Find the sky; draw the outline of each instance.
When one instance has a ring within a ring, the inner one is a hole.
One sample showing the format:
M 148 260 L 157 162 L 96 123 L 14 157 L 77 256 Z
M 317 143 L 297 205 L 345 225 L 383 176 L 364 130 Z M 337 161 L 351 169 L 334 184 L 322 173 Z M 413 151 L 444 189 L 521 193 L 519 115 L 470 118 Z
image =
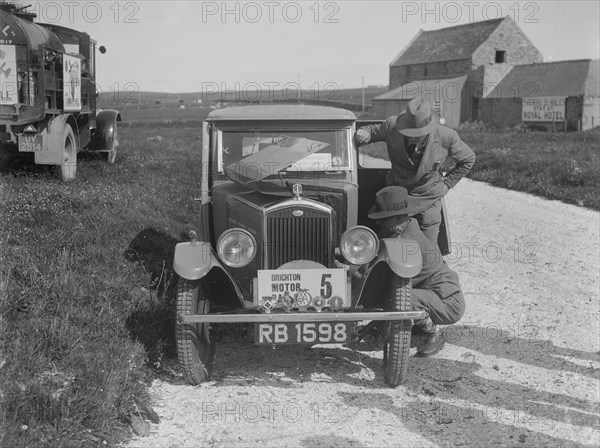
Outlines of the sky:
M 336 89 L 357 87 L 388 84 L 389 64 L 420 30 L 430 30 L 510 15 L 544 56 L 544 62 L 600 57 L 600 4 L 599 0 L 579 1 L 477 1 L 465 0 L 445 2 L 399 1 L 285 1 L 273 0 L 242 2 L 202 1 L 58 1 L 28 2 L 40 22 L 52 23 L 88 32 L 108 52 L 97 57 L 97 82 L 102 91 L 208 92 L 223 89 L 242 91 L 290 88 L 313 89 Z

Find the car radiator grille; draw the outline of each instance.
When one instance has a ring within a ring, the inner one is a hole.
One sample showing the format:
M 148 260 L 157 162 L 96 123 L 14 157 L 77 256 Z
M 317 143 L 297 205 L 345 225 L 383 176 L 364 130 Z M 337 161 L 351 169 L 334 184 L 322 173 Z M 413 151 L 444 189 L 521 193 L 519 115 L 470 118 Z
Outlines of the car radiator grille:
M 322 264 L 328 267 L 332 267 L 334 251 L 330 240 L 331 230 L 331 215 L 305 208 L 293 207 L 271 213 L 267 217 L 266 235 L 267 239 L 265 248 L 267 269 L 275 269 L 287 262 L 295 260 L 311 260 Z M 304 213 L 301 217 L 294 217 L 291 212 L 300 210 Z

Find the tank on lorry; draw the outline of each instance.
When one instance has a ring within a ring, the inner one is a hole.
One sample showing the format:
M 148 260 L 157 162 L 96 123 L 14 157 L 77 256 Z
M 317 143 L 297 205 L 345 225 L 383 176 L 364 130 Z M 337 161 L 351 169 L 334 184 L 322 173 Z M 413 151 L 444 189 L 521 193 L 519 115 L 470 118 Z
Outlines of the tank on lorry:
M 14 3 L 0 2 L 0 146 L 5 160 L 7 154 L 22 153 L 33 153 L 36 164 L 56 165 L 63 180 L 75 179 L 78 152 L 85 149 L 104 153 L 109 163 L 115 163 L 118 144 L 117 135 L 117 122 L 122 120 L 119 112 L 114 110 L 97 110 L 96 99 L 96 43 L 87 33 L 56 25 L 38 23 L 34 22 L 35 14 Z

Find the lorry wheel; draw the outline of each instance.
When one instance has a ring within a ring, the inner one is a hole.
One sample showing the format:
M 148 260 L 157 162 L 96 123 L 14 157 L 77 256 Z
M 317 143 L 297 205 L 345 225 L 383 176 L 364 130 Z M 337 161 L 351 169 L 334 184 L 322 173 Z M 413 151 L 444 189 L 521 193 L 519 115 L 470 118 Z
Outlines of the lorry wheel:
M 60 170 L 60 175 L 63 181 L 69 181 L 74 180 L 76 176 L 77 156 L 77 145 L 74 132 L 69 124 L 66 124 L 62 139 L 63 147 L 63 160 L 58 167 Z
M 410 320 L 402 320 L 398 321 L 388 321 L 384 335 L 384 349 L 383 353 L 384 357 L 383 365 L 385 382 L 391 387 L 396 387 L 404 381 L 407 376 L 408 366 L 410 354 L 411 332 L 411 328 L 412 324 Z M 391 285 L 390 298 L 386 308 L 393 311 L 410 311 L 411 307 L 411 279 L 402 277 L 393 274 Z
M 117 136 L 118 138 L 116 123 L 115 124 L 114 139 L 113 143 L 113 147 L 111 151 L 106 152 L 106 158 L 107 162 L 111 165 L 115 163 L 117 154 L 118 143 Z
M 176 338 L 178 357 L 186 378 L 191 384 L 199 384 L 209 380 L 215 353 L 215 339 L 209 335 L 209 324 L 189 324 L 176 322 Z M 208 314 L 210 307 L 209 301 L 204 292 L 200 281 L 191 281 L 181 278 L 178 283 L 177 300 L 177 315 Z

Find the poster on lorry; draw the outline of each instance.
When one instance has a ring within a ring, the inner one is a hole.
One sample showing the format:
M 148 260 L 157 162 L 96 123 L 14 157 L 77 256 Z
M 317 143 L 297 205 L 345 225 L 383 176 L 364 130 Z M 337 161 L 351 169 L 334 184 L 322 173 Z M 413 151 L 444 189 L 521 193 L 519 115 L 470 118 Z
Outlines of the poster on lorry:
M 63 57 L 63 90 L 64 110 L 69 111 L 77 111 L 81 110 L 81 60 L 78 58 L 64 54 Z
M 0 45 L 0 105 L 13 105 L 18 103 L 18 85 L 16 57 L 16 49 L 14 45 Z

